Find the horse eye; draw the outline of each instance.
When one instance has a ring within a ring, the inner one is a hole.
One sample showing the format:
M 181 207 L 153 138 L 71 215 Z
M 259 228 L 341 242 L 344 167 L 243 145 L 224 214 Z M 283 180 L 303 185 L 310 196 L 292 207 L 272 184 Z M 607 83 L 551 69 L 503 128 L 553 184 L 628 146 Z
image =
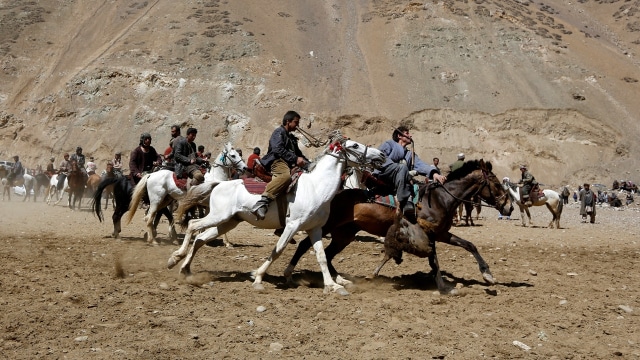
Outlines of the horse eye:
M 355 143 L 351 146 L 354 150 L 355 149 L 359 148 L 359 145 L 356 143 Z

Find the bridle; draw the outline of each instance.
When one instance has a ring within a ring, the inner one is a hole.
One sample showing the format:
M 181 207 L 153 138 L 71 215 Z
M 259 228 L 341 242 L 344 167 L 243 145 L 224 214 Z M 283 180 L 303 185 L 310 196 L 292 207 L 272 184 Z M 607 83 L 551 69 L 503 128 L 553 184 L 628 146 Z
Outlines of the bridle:
M 480 169 L 482 172 L 483 178 L 482 182 L 478 188 L 469 198 L 472 198 L 479 194 L 487 186 L 491 197 L 495 199 L 496 205 L 500 205 L 500 209 L 505 207 L 507 200 L 508 190 L 502 195 L 498 197 L 494 196 L 491 189 L 489 177 L 492 176 L 498 178 L 493 174 L 484 169 Z M 472 200 L 468 200 L 460 198 L 451 193 L 448 189 L 441 184 L 436 181 L 434 187 L 441 187 L 448 194 L 455 199 L 463 203 L 468 203 L 473 205 L 477 205 Z M 496 206 L 489 205 L 485 205 L 481 203 L 479 205 L 483 207 L 488 207 L 492 208 Z M 504 200 L 501 204 L 499 201 L 504 198 Z
M 365 169 L 374 168 L 373 163 L 367 160 L 367 154 L 370 146 L 366 145 L 361 145 L 365 147 L 364 151 L 361 153 L 354 150 L 349 147 L 343 145 L 345 141 L 346 143 L 347 137 L 342 139 L 331 143 L 327 149 L 326 154 L 337 158 L 341 161 L 345 161 L 345 164 L 350 161 L 356 164 L 356 166 L 349 166 L 353 168 Z M 359 147 L 361 144 L 353 144 Z M 347 168 L 346 166 L 344 172 Z
M 242 160 L 242 159 L 236 161 L 232 159 L 229 155 L 229 151 L 225 149 L 221 154 L 221 155 L 211 166 L 211 168 L 220 167 L 224 169 L 227 173 L 227 177 L 231 178 L 231 173 L 233 169 L 237 169 L 237 166 Z

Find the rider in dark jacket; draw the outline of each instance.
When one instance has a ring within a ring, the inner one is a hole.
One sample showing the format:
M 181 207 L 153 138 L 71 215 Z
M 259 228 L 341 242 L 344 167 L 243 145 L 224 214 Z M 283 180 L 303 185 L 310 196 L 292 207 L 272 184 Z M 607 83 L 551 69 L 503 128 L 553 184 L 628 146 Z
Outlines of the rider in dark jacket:
M 177 177 L 181 178 L 184 172 L 188 176 L 193 179 L 192 185 L 196 185 L 202 183 L 204 180 L 204 176 L 200 169 L 200 165 L 204 164 L 205 160 L 196 156 L 197 150 L 196 144 L 194 143 L 197 133 L 197 129 L 193 128 L 189 128 L 186 134 L 186 138 L 181 137 L 177 137 L 175 142 L 173 144 L 173 158 L 176 164 L 175 169 Z

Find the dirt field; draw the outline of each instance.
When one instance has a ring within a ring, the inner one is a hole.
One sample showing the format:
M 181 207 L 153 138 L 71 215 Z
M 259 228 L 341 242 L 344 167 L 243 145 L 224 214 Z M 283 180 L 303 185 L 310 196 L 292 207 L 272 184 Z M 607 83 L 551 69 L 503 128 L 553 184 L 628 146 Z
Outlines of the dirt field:
M 190 284 L 164 265 L 176 245 L 147 246 L 143 241 L 140 211 L 132 224 L 124 227 L 121 241 L 110 238 L 111 223 L 99 223 L 86 205 L 81 212 L 41 203 L 23 203 L 18 196 L 11 202 L 0 203 L 1 253 L 0 304 L 2 308 L 0 357 L 7 359 L 86 359 L 90 358 L 129 359 L 233 358 L 378 359 L 390 358 L 449 359 L 494 358 L 581 359 L 640 358 L 640 274 L 640 252 L 638 244 L 640 211 L 635 207 L 619 210 L 599 208 L 596 224 L 581 223 L 575 203 L 565 207 L 559 231 L 545 228 L 551 217 L 545 207 L 533 208 L 534 228 L 521 228 L 518 213 L 510 221 L 498 220 L 496 210 L 484 208 L 476 227 L 454 227 L 453 232 L 477 244 L 499 284 L 486 287 L 474 260 L 466 251 L 439 244 L 439 259 L 448 284 L 460 288 L 460 296 L 439 296 L 425 260 L 408 255 L 399 267 L 390 261 L 375 281 L 365 280 L 381 258 L 382 243 L 364 233 L 336 259 L 335 266 L 356 281 L 349 297 L 323 294 L 318 266 L 312 253 L 304 257 L 295 276 L 302 286 L 285 288 L 282 273 L 295 248 L 292 244 L 274 265 L 265 281 L 266 292 L 253 291 L 249 272 L 260 265 L 277 239 L 268 232 L 243 225 L 228 235 L 236 247 L 228 249 L 221 246 L 202 248 L 193 264 L 194 278 Z M 161 224 L 160 237 L 166 240 L 167 224 Z M 513 343 L 518 341 L 532 348 L 526 351 Z M 111 208 L 105 213 L 110 221 Z

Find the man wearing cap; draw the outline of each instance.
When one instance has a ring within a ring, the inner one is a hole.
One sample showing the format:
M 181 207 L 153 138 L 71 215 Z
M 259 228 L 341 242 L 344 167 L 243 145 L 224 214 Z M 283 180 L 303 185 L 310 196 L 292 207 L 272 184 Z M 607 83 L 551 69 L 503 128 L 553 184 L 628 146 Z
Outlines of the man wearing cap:
M 460 168 L 464 165 L 465 155 L 464 153 L 459 153 L 457 156 L 457 160 L 452 164 L 450 166 L 450 171 L 452 172 Z
M 197 128 L 189 128 L 187 131 L 186 137 L 177 137 L 173 144 L 173 158 L 176 164 L 175 170 L 176 174 L 179 178 L 185 175 L 193 179 L 191 185 L 197 185 L 204 182 L 204 176 L 200 169 L 200 167 L 205 161 L 197 156 L 197 147 L 194 141 L 197 135 Z
M 582 217 L 582 221 L 586 223 L 587 215 L 590 217 L 590 223 L 595 223 L 596 209 L 596 200 L 597 198 L 595 194 L 590 188 L 590 184 L 585 183 L 583 188 L 580 192 L 579 196 L 580 200 L 580 214 Z
M 412 200 L 415 195 L 412 183 L 411 184 L 412 177 L 419 174 L 430 178 L 442 184 L 446 181 L 446 177 L 440 174 L 439 170 L 434 166 L 424 163 L 421 159 L 406 147 L 413 142 L 408 126 L 400 126 L 392 133 L 392 140 L 385 141 L 378 149 L 386 155 L 386 160 L 382 167 L 374 172 L 378 178 L 388 184 L 393 184 L 396 191 L 397 199 L 404 215 L 411 221 L 415 221 L 416 217 L 415 210 L 415 206 Z
M 537 183 L 534 176 L 527 170 L 527 166 L 523 164 L 520 166 L 521 174 L 521 179 L 518 183 L 523 185 L 521 190 L 522 196 L 521 203 L 526 206 L 532 206 L 532 203 L 530 199 L 530 193 L 533 186 Z
M 45 171 L 49 178 L 55 174 L 55 167 L 54 163 L 55 159 L 54 157 L 51 157 L 49 162 L 46 167 L 46 171 Z

